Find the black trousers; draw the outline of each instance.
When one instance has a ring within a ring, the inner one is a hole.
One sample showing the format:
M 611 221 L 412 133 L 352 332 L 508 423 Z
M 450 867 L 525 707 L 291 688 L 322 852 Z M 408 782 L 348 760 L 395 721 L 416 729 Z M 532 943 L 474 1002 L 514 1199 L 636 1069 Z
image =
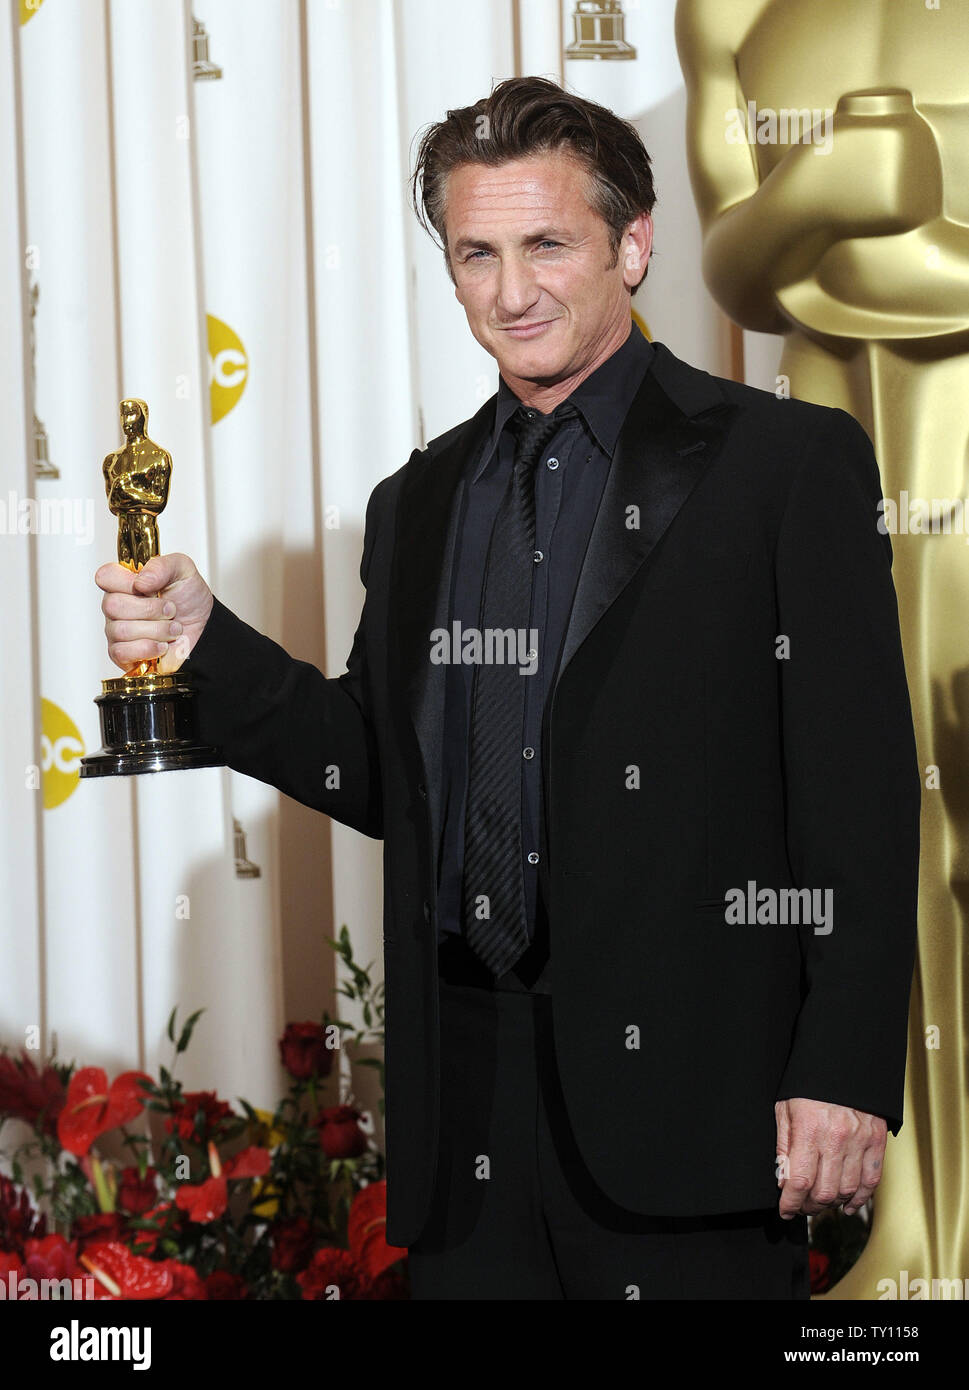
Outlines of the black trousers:
M 439 1159 L 431 1213 L 419 1240 L 408 1249 L 413 1299 L 515 1300 L 612 1299 L 807 1299 L 809 1295 L 806 1217 L 782 1222 L 775 1208 L 703 1217 L 649 1217 L 619 1209 L 599 1190 L 584 1167 L 568 1125 L 552 1049 L 550 995 L 440 981 L 442 1077 Z

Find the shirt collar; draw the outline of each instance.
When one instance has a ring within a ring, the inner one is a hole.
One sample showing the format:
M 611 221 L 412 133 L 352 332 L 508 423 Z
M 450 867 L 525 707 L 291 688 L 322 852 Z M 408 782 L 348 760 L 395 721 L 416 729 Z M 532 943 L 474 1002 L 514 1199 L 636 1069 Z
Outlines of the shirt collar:
M 604 452 L 611 458 L 623 423 L 638 389 L 653 359 L 654 347 L 631 320 L 631 330 L 623 344 L 578 386 L 566 399 L 580 410 L 583 418 Z M 484 452 L 471 481 L 476 481 L 493 458 L 501 433 L 522 402 L 500 376 L 493 427 Z

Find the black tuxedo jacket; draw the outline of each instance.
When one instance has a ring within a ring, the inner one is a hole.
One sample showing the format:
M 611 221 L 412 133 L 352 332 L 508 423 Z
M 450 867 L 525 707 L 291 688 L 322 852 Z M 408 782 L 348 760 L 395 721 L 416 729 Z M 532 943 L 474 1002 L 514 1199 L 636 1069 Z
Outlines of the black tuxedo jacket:
M 624 423 L 578 584 L 557 681 L 546 708 L 543 733 L 547 837 L 541 878 L 550 921 L 553 1025 L 563 1092 L 580 1153 L 603 1193 L 627 1210 L 664 1215 L 716 1213 L 776 1204 L 774 1101 L 800 1095 L 884 1115 L 895 1132 L 901 1123 L 909 996 L 915 945 L 920 779 L 900 642 L 889 537 L 878 530 L 879 474 L 868 435 L 847 413 L 775 396 L 695 370 L 661 344 Z M 445 626 L 459 477 L 483 444 L 495 399 L 429 445 L 376 487 L 368 505 L 361 573 L 366 599 L 344 676 L 327 678 L 245 624 L 218 601 L 185 669 L 195 676 L 203 738 L 225 748 L 228 764 L 384 842 L 388 1240 L 406 1246 L 421 1233 L 435 1176 L 439 1083 L 436 922 L 445 667 L 429 662 L 432 629 Z M 778 904 L 787 888 L 830 892 L 828 920 L 792 921 Z M 738 888 L 761 920 L 728 921 L 724 901 Z

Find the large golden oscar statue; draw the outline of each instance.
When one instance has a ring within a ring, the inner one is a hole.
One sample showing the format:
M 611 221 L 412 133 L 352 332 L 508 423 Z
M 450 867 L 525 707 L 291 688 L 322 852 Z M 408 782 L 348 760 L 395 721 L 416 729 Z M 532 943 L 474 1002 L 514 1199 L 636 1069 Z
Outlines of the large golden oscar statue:
M 677 39 L 687 86 L 689 167 L 703 229 L 705 281 L 727 314 L 744 328 L 786 335 L 780 367 L 795 397 L 844 408 L 867 428 L 880 463 L 923 782 L 919 947 L 912 1001 L 903 1129 L 889 1144 L 869 1242 L 859 1261 L 833 1292 L 835 1298 L 874 1299 L 923 1280 L 969 1278 L 969 1117 L 966 1012 L 969 899 L 969 503 L 969 113 L 969 0 L 678 0 Z

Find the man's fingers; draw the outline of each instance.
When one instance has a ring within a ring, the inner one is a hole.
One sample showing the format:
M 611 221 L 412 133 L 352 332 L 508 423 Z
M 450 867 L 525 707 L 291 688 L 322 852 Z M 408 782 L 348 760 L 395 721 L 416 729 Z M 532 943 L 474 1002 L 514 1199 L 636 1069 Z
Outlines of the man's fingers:
M 106 592 L 120 592 L 131 593 L 135 592 L 133 585 L 136 574 L 117 562 L 109 562 L 100 566 L 94 575 L 95 583 Z
M 163 555 L 152 556 L 141 570 L 133 571 L 116 562 L 103 564 L 95 573 L 95 581 L 99 587 L 107 591 L 146 595 L 156 594 L 181 579 L 188 577 L 194 570 L 194 565 L 190 558 L 181 553 L 174 552 Z
M 822 1152 L 815 1179 L 809 1194 L 807 1209 L 813 1213 L 821 1210 L 837 1202 L 842 1190 L 843 1172 L 845 1160 L 843 1155 L 839 1150 L 831 1152 Z
M 105 593 L 100 606 L 105 617 L 114 621 L 135 620 L 158 620 L 175 617 L 176 605 L 164 595 L 149 598 L 141 595 L 110 591 Z
M 785 1179 L 779 1204 L 779 1211 L 782 1217 L 789 1219 L 804 1209 L 805 1204 L 817 1178 L 819 1155 L 815 1147 L 812 1135 L 798 1132 L 797 1128 L 793 1126 L 788 1165 L 789 1176 Z
M 134 574 L 133 592 L 147 595 L 156 594 L 172 583 L 178 576 L 178 568 L 175 555 L 158 555 L 151 558 L 143 568 Z
M 866 1149 L 862 1165 L 860 1181 L 850 1201 L 844 1207 L 845 1214 L 850 1215 L 855 1213 L 871 1198 L 881 1179 L 882 1173 L 882 1163 L 886 1142 L 882 1139 Z
M 169 650 L 169 643 L 146 640 L 112 643 L 108 647 L 108 654 L 111 660 L 124 671 L 143 661 L 166 655 Z

